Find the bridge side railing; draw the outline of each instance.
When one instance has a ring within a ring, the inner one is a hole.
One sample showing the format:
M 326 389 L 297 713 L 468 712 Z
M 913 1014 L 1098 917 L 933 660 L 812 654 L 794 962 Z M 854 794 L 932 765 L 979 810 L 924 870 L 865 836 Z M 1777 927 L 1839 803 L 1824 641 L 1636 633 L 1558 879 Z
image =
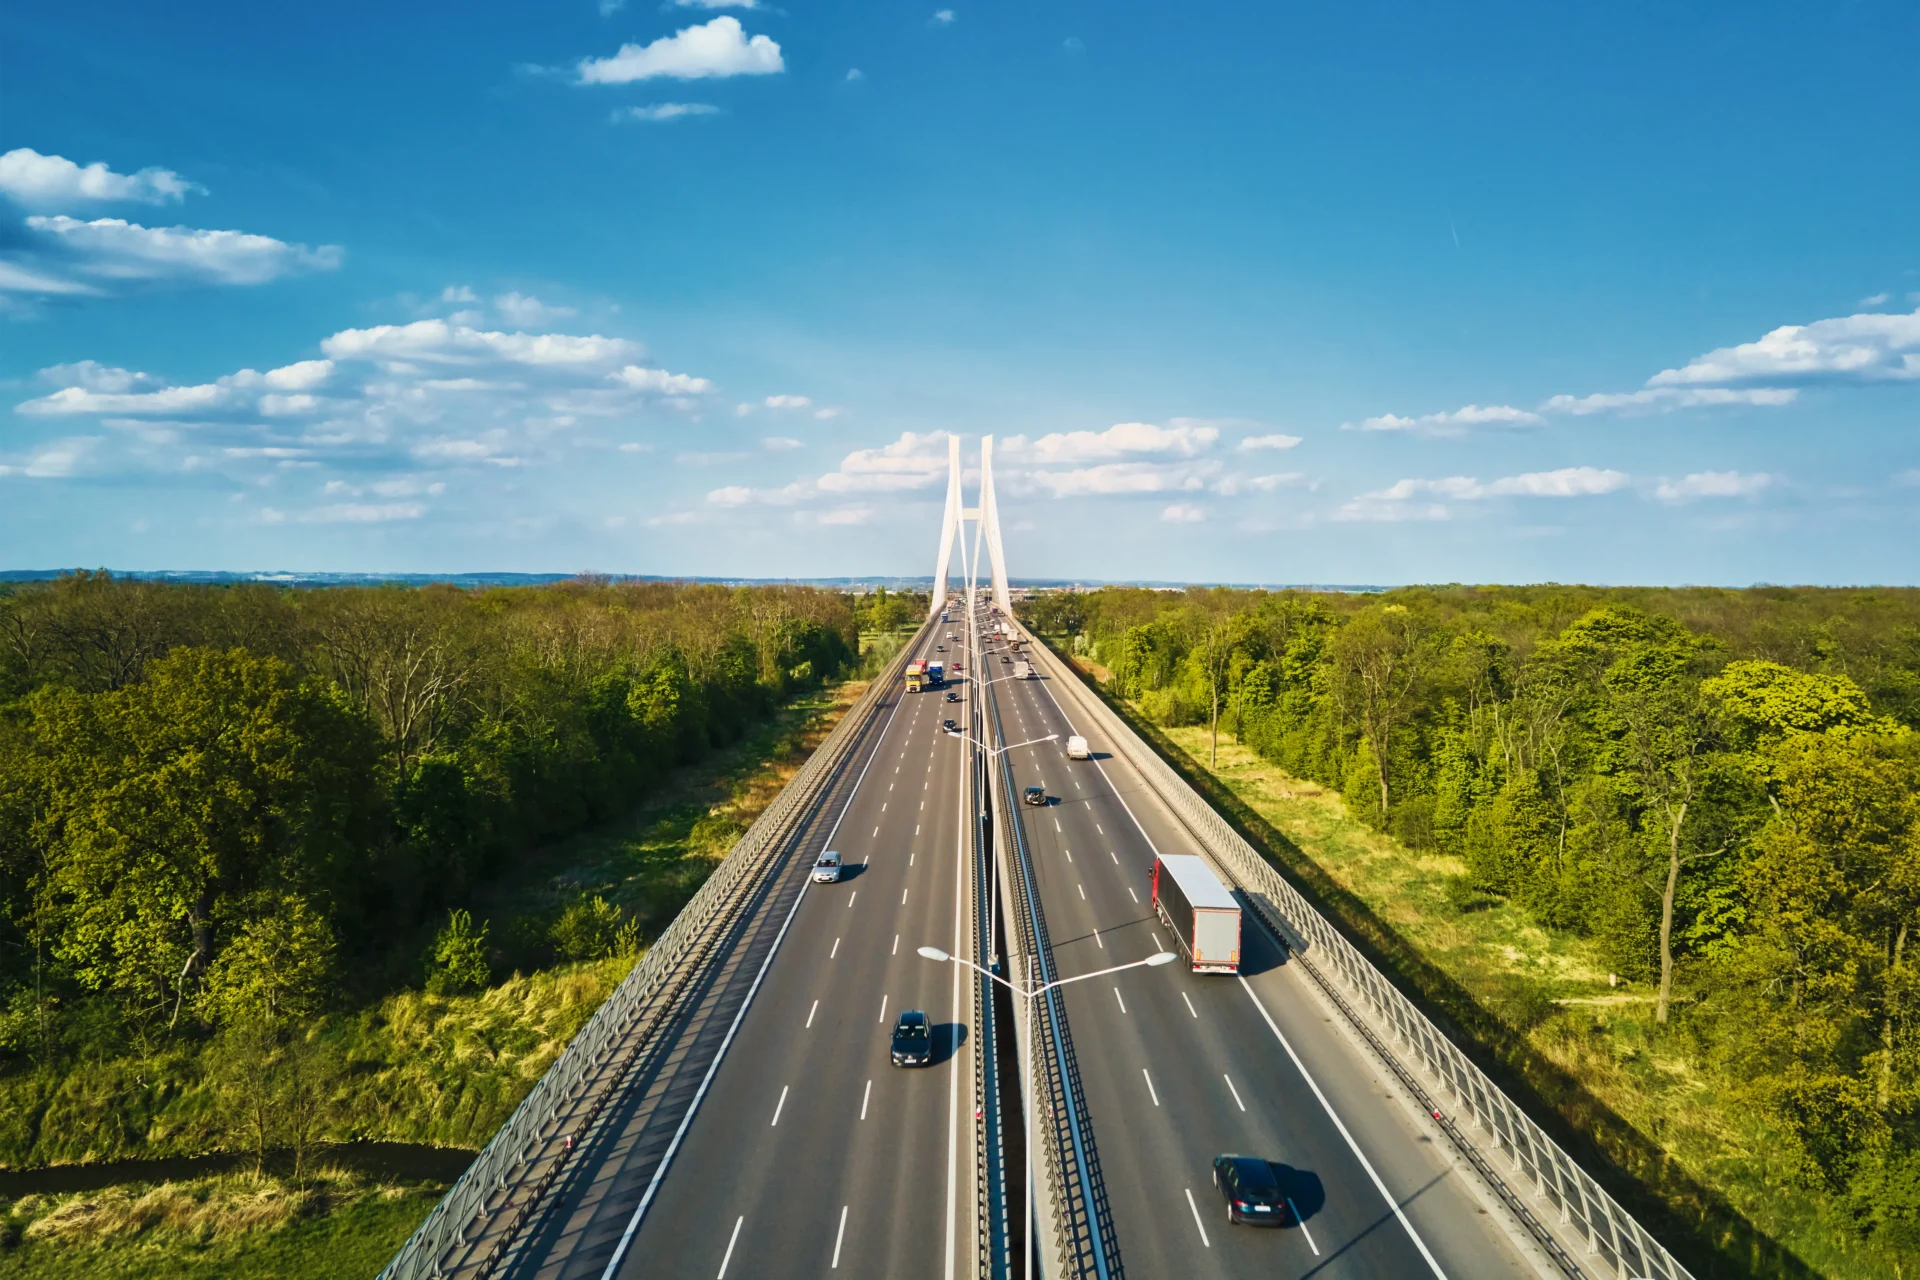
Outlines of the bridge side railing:
M 817 800 L 821 787 L 857 743 L 891 687 L 896 687 L 920 639 L 917 633 L 826 737 L 775 800 L 761 814 L 554 1063 L 382 1272 L 379 1280 L 409 1280 L 443 1276 L 448 1255 L 467 1246 L 467 1233 L 488 1218 L 494 1198 L 543 1171 L 552 1161 L 562 1113 L 591 1074 L 615 1051 L 709 928 L 729 917 L 736 900 L 769 864 L 768 856 Z
M 1107 740 L 1165 802 L 1268 925 L 1289 946 L 1473 1162 L 1541 1244 L 1570 1275 L 1588 1274 L 1511 1183 L 1514 1176 L 1531 1185 L 1533 1194 L 1613 1275 L 1658 1280 L 1693 1280 L 1689 1272 L 1556 1143 L 1250 845 L 1084 681 L 1082 674 L 1041 642 L 1027 647 L 1056 670 L 1069 668 L 1058 687 L 1071 690 Z M 1384 1043 L 1364 1018 L 1354 1017 L 1349 999 L 1357 999 L 1388 1032 L 1393 1043 Z M 1454 1113 L 1436 1104 L 1436 1094 L 1451 1099 Z

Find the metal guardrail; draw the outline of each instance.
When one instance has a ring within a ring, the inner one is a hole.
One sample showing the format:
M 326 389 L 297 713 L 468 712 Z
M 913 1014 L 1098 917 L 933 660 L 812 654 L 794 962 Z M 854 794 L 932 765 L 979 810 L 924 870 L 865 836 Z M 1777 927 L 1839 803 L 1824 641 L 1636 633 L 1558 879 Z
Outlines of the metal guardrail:
M 483 1257 L 463 1259 L 457 1269 L 488 1275 L 513 1242 L 517 1225 L 544 1199 L 540 1193 L 514 1201 L 512 1192 L 533 1182 L 543 1193 L 571 1154 L 562 1113 L 576 1102 L 584 1085 L 650 1012 L 656 1025 L 663 1011 L 648 1008 L 682 972 L 682 961 L 694 958 L 711 941 L 712 929 L 730 919 L 864 732 L 889 688 L 896 685 L 920 638 L 918 632 L 845 715 L 769 807 L 758 818 L 531 1091 L 383 1271 L 379 1280 L 421 1280 L 446 1276 L 448 1255 L 469 1246 L 468 1236 L 486 1233 L 494 1213 L 512 1214 L 509 1229 L 497 1235 Z
M 1042 1138 L 1047 1157 L 1042 1163 L 1050 1185 L 1057 1274 L 1110 1280 L 1123 1275 L 1115 1229 L 1102 1192 L 1095 1150 L 1059 989 L 1047 990 L 1032 1011 L 1032 1044 L 1027 1045 L 1027 1065 L 1035 1101 L 1032 1122 Z M 1019 813 L 1016 784 L 1004 750 L 990 785 L 1001 839 L 1014 867 L 1008 886 L 1018 909 L 1011 913 L 1023 943 L 1018 958 L 1022 984 L 1029 988 L 1053 982 L 1057 976 Z M 1004 742 L 995 698 L 989 694 L 993 741 Z M 1037 1205 L 1028 1207 L 1029 1223 L 1038 1221 Z
M 1069 679 L 1111 743 L 1179 817 L 1280 939 L 1285 939 L 1369 1039 L 1546 1248 L 1571 1275 L 1586 1274 L 1514 1189 L 1494 1161 L 1531 1182 L 1534 1193 L 1618 1276 L 1670 1280 L 1692 1280 L 1691 1275 L 1376 968 L 1108 706 L 1099 692 L 1086 688 L 1076 667 Z M 1340 990 L 1362 1002 L 1388 1030 L 1396 1045 L 1384 1044 L 1326 980 L 1328 968 Z M 1465 1130 L 1432 1099 L 1442 1090 L 1469 1120 Z M 1048 645 L 1035 644 L 1055 666 L 1065 663 Z

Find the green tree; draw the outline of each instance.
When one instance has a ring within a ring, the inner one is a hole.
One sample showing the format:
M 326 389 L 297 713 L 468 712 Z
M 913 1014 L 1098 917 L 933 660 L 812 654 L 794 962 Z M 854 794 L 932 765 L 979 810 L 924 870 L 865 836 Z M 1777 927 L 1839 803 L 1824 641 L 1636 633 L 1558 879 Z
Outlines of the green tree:
M 433 945 L 427 988 L 434 994 L 454 994 L 484 989 L 490 980 L 491 970 L 487 958 L 488 925 L 483 921 L 476 931 L 469 911 L 454 908 L 449 914 L 448 922 L 438 933 Z
M 335 959 L 335 940 L 327 921 L 312 910 L 304 898 L 290 894 L 268 900 L 260 914 L 246 921 L 210 967 L 203 1002 L 211 1020 L 224 1025 L 254 1019 L 273 1027 L 310 1019 L 325 1006 Z

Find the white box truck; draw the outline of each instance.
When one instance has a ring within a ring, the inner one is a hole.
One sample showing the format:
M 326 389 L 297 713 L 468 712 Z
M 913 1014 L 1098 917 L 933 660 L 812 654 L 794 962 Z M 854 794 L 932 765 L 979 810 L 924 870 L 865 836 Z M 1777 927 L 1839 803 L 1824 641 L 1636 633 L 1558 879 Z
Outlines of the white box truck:
M 1030 663 L 1023 660 L 1012 663 L 1012 678 L 1021 679 L 1033 679 L 1033 670 Z
M 1155 859 L 1151 900 L 1157 914 L 1175 935 L 1194 972 L 1237 974 L 1241 950 L 1241 910 L 1238 902 L 1200 857 L 1189 855 L 1163 855 Z
M 1090 748 L 1086 738 L 1078 735 L 1068 736 L 1066 744 L 1066 754 L 1070 759 L 1079 760 L 1091 760 Z

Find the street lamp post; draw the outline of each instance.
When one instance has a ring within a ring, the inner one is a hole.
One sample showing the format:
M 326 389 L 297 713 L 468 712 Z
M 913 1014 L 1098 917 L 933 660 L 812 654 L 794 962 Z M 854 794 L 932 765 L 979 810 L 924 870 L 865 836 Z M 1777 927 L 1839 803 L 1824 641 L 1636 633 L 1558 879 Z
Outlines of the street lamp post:
M 921 946 L 917 952 L 928 960 L 961 964 L 1000 984 L 1025 1001 L 1025 1041 L 1028 1059 L 1027 1068 L 1023 1073 L 1023 1108 L 1026 1119 L 1025 1186 L 1025 1207 L 1029 1230 L 1024 1242 L 1023 1274 L 1031 1280 L 1033 1243 L 1030 1237 L 1031 1226 L 1036 1220 L 1034 1201 L 1034 1134 L 1037 1104 L 1032 1080 L 1036 1049 L 1033 1040 L 1034 1004 L 1039 996 L 1070 983 L 1144 966 L 1158 967 L 1178 959 L 1174 952 L 1162 951 L 1140 960 L 1052 981 L 1038 986 L 1017 985 L 979 965 L 932 946 Z M 1098 1230 L 1097 1224 L 1093 1223 L 1089 1205 L 1091 1229 Z

